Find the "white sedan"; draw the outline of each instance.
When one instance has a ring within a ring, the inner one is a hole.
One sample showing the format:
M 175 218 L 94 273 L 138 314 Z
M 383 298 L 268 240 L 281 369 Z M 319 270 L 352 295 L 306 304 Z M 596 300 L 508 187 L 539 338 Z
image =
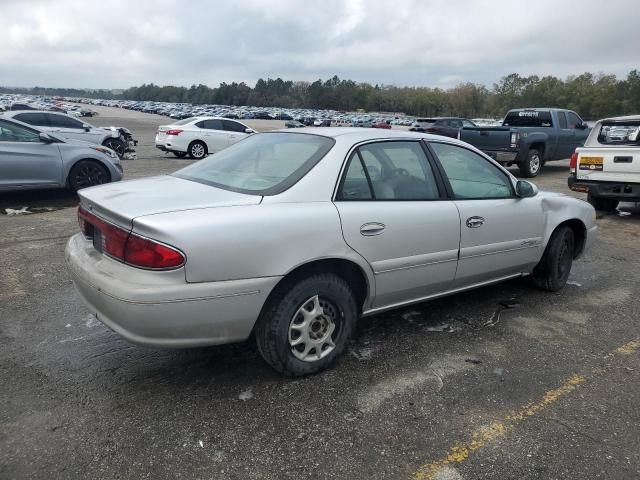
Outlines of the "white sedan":
M 243 123 L 233 120 L 217 117 L 192 117 L 187 119 L 181 120 L 169 125 L 159 126 L 155 140 L 155 144 L 157 148 L 163 151 L 171 152 L 178 157 L 182 158 L 188 155 L 192 158 L 198 160 L 203 158 L 207 155 L 222 150 L 256 132 Z

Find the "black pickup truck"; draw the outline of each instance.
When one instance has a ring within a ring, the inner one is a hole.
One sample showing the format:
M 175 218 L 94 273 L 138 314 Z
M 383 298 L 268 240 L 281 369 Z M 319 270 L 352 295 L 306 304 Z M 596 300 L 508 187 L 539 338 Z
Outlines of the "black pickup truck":
M 545 162 L 569 158 L 576 148 L 583 145 L 589 133 L 588 127 L 574 111 L 552 108 L 511 109 L 504 118 L 502 126 L 494 127 L 465 127 L 461 129 L 459 138 L 481 150 L 505 166 L 518 165 L 521 175 L 528 178 L 537 176 Z

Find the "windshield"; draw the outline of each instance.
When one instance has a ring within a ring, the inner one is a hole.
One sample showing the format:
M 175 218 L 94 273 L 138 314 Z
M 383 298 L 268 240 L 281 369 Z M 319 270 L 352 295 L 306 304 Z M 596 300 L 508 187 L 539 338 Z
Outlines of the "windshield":
M 275 195 L 289 188 L 302 178 L 333 146 L 335 141 L 331 138 L 311 134 L 285 133 L 274 132 L 253 135 L 244 140 L 201 161 L 177 171 L 174 176 L 242 193 L 265 195 Z
M 193 121 L 198 117 L 191 117 L 172 123 L 172 125 L 177 126 L 185 125 Z

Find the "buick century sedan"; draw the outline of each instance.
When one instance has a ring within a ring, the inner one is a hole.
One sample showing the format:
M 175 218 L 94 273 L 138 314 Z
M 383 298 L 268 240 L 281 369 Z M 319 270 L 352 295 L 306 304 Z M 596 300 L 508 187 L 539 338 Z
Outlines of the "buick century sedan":
M 595 211 L 588 203 L 560 194 L 541 192 L 528 181 L 518 180 L 478 149 L 457 140 L 422 133 L 344 128 L 308 128 L 257 134 L 173 174 L 80 190 L 78 217 L 81 232 L 70 239 L 65 256 L 80 295 L 99 320 L 131 342 L 158 347 L 192 347 L 242 341 L 254 334 L 265 361 L 284 375 L 301 376 L 327 368 L 343 352 L 360 317 L 521 276 L 530 276 L 534 285 L 553 292 L 565 286 L 573 261 L 587 249 L 596 236 Z

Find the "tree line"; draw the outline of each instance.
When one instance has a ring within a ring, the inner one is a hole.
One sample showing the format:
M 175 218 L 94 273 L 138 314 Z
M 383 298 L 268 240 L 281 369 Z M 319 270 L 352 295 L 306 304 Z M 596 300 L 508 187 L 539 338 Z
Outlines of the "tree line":
M 24 93 L 149 101 L 201 104 L 295 108 L 312 108 L 351 111 L 402 112 L 410 115 L 427 116 L 502 117 L 506 111 L 512 108 L 538 107 L 545 106 L 576 110 L 585 120 L 617 115 L 640 113 L 640 71 L 634 69 L 623 79 L 612 75 L 587 73 L 562 79 L 554 76 L 524 76 L 514 73 L 502 78 L 490 88 L 469 82 L 447 89 L 424 87 L 403 87 L 380 85 L 341 79 L 335 76 L 327 80 L 317 80 L 313 82 L 276 79 L 259 79 L 252 88 L 244 82 L 222 83 L 215 89 L 202 84 L 189 87 L 161 86 L 152 83 L 130 88 L 117 95 L 107 90 L 91 91 L 89 95 L 77 89 L 36 89 Z
M 574 110 L 587 120 L 617 115 L 640 113 L 640 71 L 632 70 L 625 78 L 619 79 L 614 75 L 586 73 L 561 79 L 554 76 L 522 76 L 516 73 L 505 76 L 491 88 L 468 82 L 449 89 L 422 87 L 402 87 L 365 83 L 341 79 L 335 76 L 327 80 L 317 80 L 313 82 L 283 80 L 279 78 L 258 79 L 253 89 L 244 83 L 222 83 L 216 88 L 210 88 L 204 85 L 194 85 L 189 88 L 148 84 L 123 91 L 123 99 L 144 100 L 206 104 L 289 107 L 294 108 L 315 108 L 351 111 L 360 110 L 382 112 L 402 112 L 410 115 L 427 116 L 502 117 L 508 109 L 517 108 L 549 106 Z

